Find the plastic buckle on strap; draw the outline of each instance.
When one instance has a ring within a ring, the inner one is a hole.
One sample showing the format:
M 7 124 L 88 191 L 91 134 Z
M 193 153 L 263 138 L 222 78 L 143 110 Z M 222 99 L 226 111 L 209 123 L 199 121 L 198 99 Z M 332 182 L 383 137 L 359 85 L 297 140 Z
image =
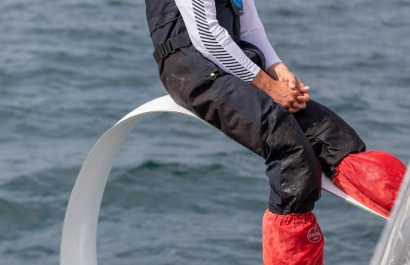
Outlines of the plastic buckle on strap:
M 165 42 L 163 42 L 159 43 L 157 47 L 159 52 L 160 58 L 161 59 L 165 58 L 166 57 L 170 54 L 174 53 L 175 51 L 171 44 L 170 39 L 169 39 Z
M 164 42 L 162 42 L 157 45 L 157 50 L 159 54 L 160 59 L 162 59 L 166 57 L 167 55 L 168 57 L 168 52 L 167 50 Z
M 165 41 L 166 42 L 161 42 L 156 45 L 153 55 L 156 61 L 158 62 L 162 59 L 166 58 L 169 55 L 173 53 L 178 49 L 182 47 L 186 47 L 191 44 L 189 37 L 185 36 L 178 36 L 180 37 L 171 38 Z

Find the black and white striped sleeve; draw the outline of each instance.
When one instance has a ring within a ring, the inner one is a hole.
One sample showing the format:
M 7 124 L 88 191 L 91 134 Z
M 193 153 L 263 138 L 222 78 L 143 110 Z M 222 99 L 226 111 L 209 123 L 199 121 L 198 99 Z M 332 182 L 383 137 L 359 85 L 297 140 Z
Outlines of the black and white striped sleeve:
M 183 18 L 192 42 L 194 46 L 200 53 L 226 71 L 247 82 L 253 81 L 253 79 L 260 70 L 260 68 L 250 60 L 233 40 L 226 30 L 219 24 L 216 18 L 215 0 L 175 0 L 177 6 Z

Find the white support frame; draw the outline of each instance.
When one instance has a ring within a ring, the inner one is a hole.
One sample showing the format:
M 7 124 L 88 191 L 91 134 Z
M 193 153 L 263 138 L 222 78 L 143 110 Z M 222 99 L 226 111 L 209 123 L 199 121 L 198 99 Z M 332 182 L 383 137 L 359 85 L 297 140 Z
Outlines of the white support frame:
M 105 133 L 98 141 L 92 149 L 84 163 L 80 171 L 71 194 L 67 208 L 64 222 L 61 242 L 60 257 L 60 265 L 97 265 L 96 238 L 99 212 L 104 191 L 113 163 L 119 150 L 130 133 L 141 121 L 155 113 L 170 112 L 185 115 L 194 118 L 203 123 L 208 124 L 187 110 L 179 106 L 168 96 L 164 96 L 146 103 L 128 114 Z M 322 177 L 322 187 L 328 191 L 340 197 L 353 204 L 370 212 L 374 212 L 365 206 L 356 201 L 334 186 L 327 177 Z

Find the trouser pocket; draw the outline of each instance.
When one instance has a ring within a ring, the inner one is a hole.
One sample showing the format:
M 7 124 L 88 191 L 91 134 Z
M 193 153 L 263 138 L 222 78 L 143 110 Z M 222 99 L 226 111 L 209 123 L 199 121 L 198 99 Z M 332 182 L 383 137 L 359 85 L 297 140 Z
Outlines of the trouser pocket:
M 191 45 L 180 49 L 160 62 L 159 61 L 160 76 L 161 80 L 170 96 L 179 104 L 189 109 L 192 102 L 198 95 L 206 90 L 211 86 L 215 79 L 224 72 L 215 65 L 215 64 L 208 60 Z

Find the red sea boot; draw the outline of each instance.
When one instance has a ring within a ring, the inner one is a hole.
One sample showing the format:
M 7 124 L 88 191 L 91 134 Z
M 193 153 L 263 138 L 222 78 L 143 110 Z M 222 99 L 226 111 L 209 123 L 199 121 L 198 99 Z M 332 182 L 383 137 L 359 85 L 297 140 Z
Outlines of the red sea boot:
M 263 253 L 263 265 L 323 265 L 324 254 L 323 256 L 324 241 L 322 233 L 313 213 L 280 215 L 271 212 L 267 210 L 263 218 L 262 225 Z
M 351 154 L 343 159 L 341 163 L 336 168 L 336 173 L 333 177 L 333 183 L 350 196 L 382 215 L 388 217 L 397 195 L 407 167 L 396 157 L 386 152 L 380 151 L 370 151 L 355 154 Z

